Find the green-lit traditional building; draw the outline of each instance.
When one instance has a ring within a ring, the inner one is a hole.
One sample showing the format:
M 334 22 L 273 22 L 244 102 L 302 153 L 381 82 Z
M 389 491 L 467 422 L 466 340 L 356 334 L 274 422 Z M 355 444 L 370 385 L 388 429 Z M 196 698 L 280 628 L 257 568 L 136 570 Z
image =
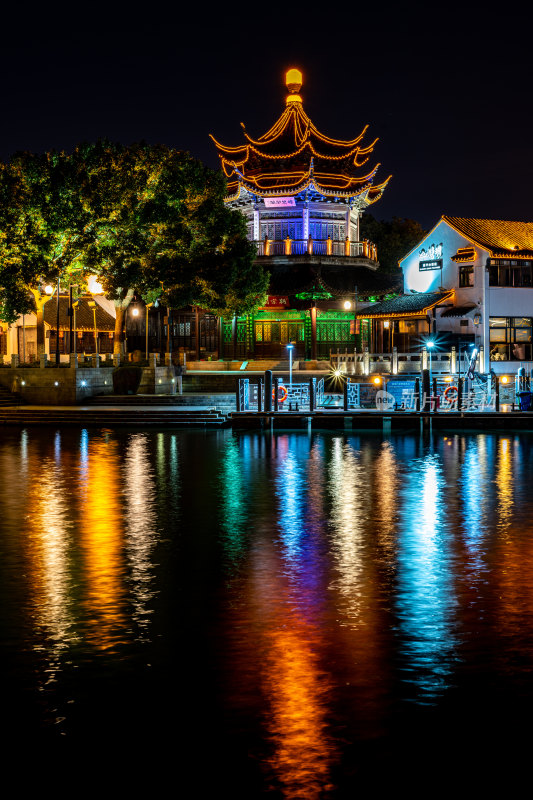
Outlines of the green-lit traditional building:
M 271 276 L 268 302 L 253 315 L 220 323 L 219 358 L 272 359 L 286 356 L 286 344 L 295 343 L 295 358 L 315 360 L 328 357 L 331 350 L 360 349 L 370 344 L 371 329 L 368 320 L 355 320 L 355 305 L 371 299 L 383 299 L 399 290 L 398 281 L 392 276 L 376 272 L 379 264 L 375 245 L 360 238 L 360 218 L 365 209 L 380 198 L 388 182 L 374 183 L 379 165 L 369 165 L 375 142 L 365 143 L 366 128 L 350 142 L 332 139 L 319 132 L 304 110 L 301 96 L 302 74 L 293 68 L 286 75 L 287 94 L 285 110 L 268 132 L 256 140 L 244 130 L 244 143 L 228 148 L 214 139 L 228 183 L 227 202 L 246 217 L 249 238 L 257 243 L 257 262 L 269 268 Z

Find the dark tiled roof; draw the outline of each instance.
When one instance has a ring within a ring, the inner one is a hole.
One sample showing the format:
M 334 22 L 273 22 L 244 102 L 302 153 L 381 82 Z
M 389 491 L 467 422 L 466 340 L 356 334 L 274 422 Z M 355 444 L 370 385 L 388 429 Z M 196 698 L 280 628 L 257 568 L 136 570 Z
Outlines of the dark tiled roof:
M 467 304 L 460 306 L 455 306 L 447 309 L 441 314 L 441 318 L 454 318 L 466 316 L 469 313 L 474 311 L 478 307 L 474 304 Z
M 88 304 L 88 299 L 82 299 L 76 311 L 76 328 L 79 330 L 94 330 L 94 317 L 93 310 Z M 114 331 L 115 325 L 115 319 L 106 311 L 101 306 L 97 304 L 96 309 L 96 323 L 98 331 Z M 44 306 L 44 319 L 46 324 L 55 329 L 57 322 L 57 301 L 54 295 Z M 60 329 L 69 330 L 69 318 L 68 313 L 69 301 L 68 297 L 60 297 L 59 309 L 60 313 Z
M 402 295 L 392 299 L 384 301 L 373 306 L 369 307 L 357 315 L 362 318 L 420 314 L 436 305 L 441 301 L 451 297 L 451 292 L 433 292 L 429 293 L 418 293 Z
M 474 247 L 467 247 L 463 248 L 459 248 L 455 255 L 451 256 L 451 260 L 457 263 L 466 263 L 471 262 L 476 260 L 477 256 L 476 251 Z

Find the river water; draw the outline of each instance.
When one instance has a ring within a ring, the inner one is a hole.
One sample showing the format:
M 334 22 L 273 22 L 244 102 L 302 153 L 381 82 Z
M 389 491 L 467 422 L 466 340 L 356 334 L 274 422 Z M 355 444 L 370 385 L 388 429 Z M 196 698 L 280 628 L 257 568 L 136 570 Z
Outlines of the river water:
M 73 754 L 92 763 L 94 752 L 128 754 L 127 780 L 132 786 L 172 779 L 178 797 L 355 797 L 362 791 L 445 781 L 509 778 L 528 773 L 533 685 L 533 539 L 532 438 L 510 434 L 466 434 L 429 437 L 290 432 L 277 434 L 188 431 L 182 432 L 15 428 L 0 429 L 1 516 L 0 521 L 0 633 L 2 645 L 2 725 L 15 751 Z

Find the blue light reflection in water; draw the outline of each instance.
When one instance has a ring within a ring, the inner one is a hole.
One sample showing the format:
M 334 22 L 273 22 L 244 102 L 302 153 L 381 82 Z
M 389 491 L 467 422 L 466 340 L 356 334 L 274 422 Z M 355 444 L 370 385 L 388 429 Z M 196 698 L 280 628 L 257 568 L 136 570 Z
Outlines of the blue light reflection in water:
M 401 502 L 398 551 L 396 604 L 402 642 L 404 679 L 416 687 L 416 700 L 420 703 L 433 703 L 449 686 L 453 670 L 454 650 L 456 643 L 454 611 L 456 606 L 451 559 L 451 534 L 446 525 L 445 484 L 440 456 L 429 452 L 424 459 L 418 459 L 411 463 L 409 474 L 405 476 L 400 494 Z

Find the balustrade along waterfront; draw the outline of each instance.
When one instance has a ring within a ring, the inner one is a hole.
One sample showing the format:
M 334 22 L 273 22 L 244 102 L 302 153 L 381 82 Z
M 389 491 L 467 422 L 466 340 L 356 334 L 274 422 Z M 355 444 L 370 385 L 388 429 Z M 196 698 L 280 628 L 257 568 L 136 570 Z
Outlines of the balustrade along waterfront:
M 412 434 L 299 432 L 259 433 L 58 428 L 3 427 L 0 440 L 2 511 L 0 526 L 0 633 L 2 641 L 2 721 L 5 758 L 14 751 L 30 768 L 38 754 L 54 754 L 38 781 L 98 778 L 104 761 L 111 762 L 118 788 L 147 796 L 281 798 L 357 797 L 402 788 L 432 796 L 447 783 L 458 790 L 504 778 L 512 798 L 512 781 L 529 770 L 529 730 L 533 699 L 533 493 L 531 489 L 533 438 L 526 434 Z

